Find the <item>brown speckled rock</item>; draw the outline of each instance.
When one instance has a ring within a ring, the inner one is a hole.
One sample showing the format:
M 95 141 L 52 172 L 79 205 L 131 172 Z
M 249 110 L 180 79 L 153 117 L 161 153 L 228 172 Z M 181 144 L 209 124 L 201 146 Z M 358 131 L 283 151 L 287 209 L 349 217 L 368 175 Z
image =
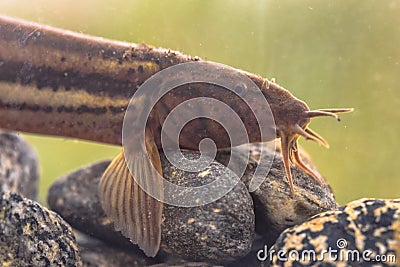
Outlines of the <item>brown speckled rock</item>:
M 155 259 L 149 258 L 142 253 L 138 251 L 128 250 L 123 250 L 120 248 L 115 248 L 98 240 L 82 235 L 78 235 L 77 240 L 83 264 L 84 267 L 106 267 L 110 266 L 117 267 L 124 267 L 128 266 L 133 267 L 139 267 L 152 265 L 158 262 Z
M 16 135 L 9 133 L 0 133 L 0 191 L 6 192 L 11 191 L 21 194 L 28 198 L 33 199 L 37 199 L 38 181 L 38 170 L 37 157 L 32 148 L 28 146 L 26 142 Z
M 83 264 L 83 267 L 106 267 L 110 266 L 117 267 L 123 267 L 127 266 L 134 267 L 140 267 L 144 266 L 151 267 L 223 267 L 223 265 L 216 265 L 211 263 L 201 262 L 192 262 L 167 254 L 163 253 L 156 258 L 150 258 L 145 256 L 142 252 L 136 251 L 132 251 L 132 249 L 128 249 L 116 248 L 96 239 L 81 234 L 77 234 L 77 240 Z
M 185 208 L 166 205 L 164 207 L 164 215 L 166 219 L 162 226 L 162 246 L 167 252 L 174 253 L 184 258 L 197 261 L 212 260 L 216 262 L 231 261 L 243 257 L 250 251 L 252 242 L 254 235 L 254 222 L 253 203 L 245 185 L 240 181 L 228 194 L 214 202 L 200 207 Z M 166 160 L 162 160 L 163 164 L 163 170 L 166 175 L 168 180 L 179 185 L 185 185 L 198 186 L 210 183 L 218 177 L 222 173 L 225 168 L 221 163 L 213 162 L 205 171 L 198 173 L 189 173 L 178 169 L 174 166 L 166 163 Z M 198 152 L 185 152 L 184 156 L 190 160 L 198 159 Z
M 223 267 L 223 265 L 216 265 L 211 263 L 201 262 L 190 262 L 182 260 L 181 262 L 169 263 L 161 263 L 149 266 L 147 267 Z
M 260 249 L 264 248 L 265 244 L 267 244 L 268 238 L 257 233 L 253 241 L 253 243 L 251 251 L 244 257 L 240 259 L 230 263 L 223 265 L 226 267 L 240 267 L 244 266 L 249 267 L 259 267 L 260 263 L 260 262 L 257 257 L 257 254 Z
M 262 234 L 266 237 L 266 245 L 272 245 L 281 232 L 287 228 L 303 222 L 313 215 L 326 211 L 338 209 L 338 206 L 330 187 L 324 179 L 322 184 L 317 183 L 313 178 L 296 167 L 292 166 L 292 171 L 294 184 L 295 194 L 292 195 L 285 173 L 281 157 L 280 148 L 278 145 L 276 151 L 266 148 L 265 153 L 266 160 L 272 161 L 271 169 L 263 183 L 254 191 L 251 194 L 253 198 L 256 212 L 256 231 Z M 256 168 L 259 157 L 262 144 L 261 143 L 250 144 L 251 158 L 244 176 L 242 178 L 243 182 L 248 185 Z M 304 162 L 309 165 L 312 169 L 316 170 L 311 160 L 304 151 L 300 150 Z M 217 158 L 220 162 L 227 163 L 228 153 L 220 152 Z M 240 155 L 233 159 L 239 163 L 242 159 Z
M 164 205 L 162 232 L 162 249 L 178 256 L 197 261 L 214 261 L 218 262 L 229 261 L 245 256 L 250 250 L 254 233 L 254 216 L 252 200 L 244 184 L 240 182 L 233 190 L 217 201 L 200 207 L 186 208 Z M 125 247 L 128 241 L 112 229 L 112 224 L 103 213 L 97 193 L 97 187 L 101 176 L 107 165 L 106 161 L 79 170 L 56 181 L 49 191 L 48 202 L 51 208 L 59 213 L 74 227 L 79 230 L 109 242 Z M 184 172 L 172 166 L 162 158 L 164 174 L 166 178 L 175 183 L 181 184 L 186 183 L 198 185 L 201 178 L 204 184 L 212 181 L 217 173 L 224 169 L 223 165 L 215 162 L 211 164 L 209 172 L 201 177 L 196 173 Z M 186 157 L 198 157 L 198 152 L 184 152 Z M 132 250 L 137 248 L 129 244 Z
M 102 174 L 111 161 L 104 161 L 83 168 L 69 174 L 55 181 L 49 190 L 48 197 L 48 203 L 51 209 L 58 213 L 70 223 L 73 227 L 90 236 L 95 236 L 102 240 L 114 245 L 119 246 L 124 248 L 128 246 L 138 249 L 126 238 L 122 236 L 119 232 L 115 232 L 112 221 L 107 218 L 101 206 L 100 200 L 97 191 L 99 182 Z
M 57 214 L 48 210 L 37 203 L 12 192 L 0 193 L 0 263 L 4 266 L 82 266 L 82 264 L 75 238 L 69 225 Z
M 391 200 L 375 199 L 361 199 L 350 203 L 336 211 L 325 212 L 315 216 L 302 224 L 286 230 L 281 235 L 272 248 L 276 251 L 281 251 L 288 253 L 295 251 L 300 254 L 305 251 L 314 251 L 318 257 L 305 258 L 299 261 L 284 261 L 282 256 L 280 260 L 275 254 L 272 260 L 272 266 L 373 266 L 400 266 L 400 199 Z M 328 253 L 323 254 L 323 250 L 332 251 L 333 257 L 329 257 Z M 377 256 L 382 258 L 382 254 L 386 261 L 374 261 Z M 344 255 L 340 259 L 338 255 Z

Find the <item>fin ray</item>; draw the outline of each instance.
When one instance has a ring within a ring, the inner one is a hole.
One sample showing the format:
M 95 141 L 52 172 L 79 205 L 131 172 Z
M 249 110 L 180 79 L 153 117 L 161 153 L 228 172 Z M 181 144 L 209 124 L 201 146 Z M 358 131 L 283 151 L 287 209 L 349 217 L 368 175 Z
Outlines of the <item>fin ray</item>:
M 104 209 L 108 217 L 114 222 L 114 226 L 116 230 L 120 231 L 134 243 L 139 245 L 146 255 L 154 257 L 157 253 L 159 249 L 161 237 L 161 228 L 162 210 L 163 204 L 146 193 L 133 178 L 125 161 L 125 157 L 122 151 L 110 164 L 104 173 L 100 182 L 99 187 L 100 198 Z M 132 157 L 128 160 L 133 163 L 133 168 L 132 172 L 141 183 L 151 192 L 158 190 L 158 195 L 162 195 L 162 183 L 158 177 L 154 177 L 154 172 L 153 165 L 161 175 L 161 164 L 158 151 L 153 140 L 146 139 L 146 145 L 152 163 L 147 160 L 146 151 L 143 150 L 143 154 L 139 153 L 134 157 Z

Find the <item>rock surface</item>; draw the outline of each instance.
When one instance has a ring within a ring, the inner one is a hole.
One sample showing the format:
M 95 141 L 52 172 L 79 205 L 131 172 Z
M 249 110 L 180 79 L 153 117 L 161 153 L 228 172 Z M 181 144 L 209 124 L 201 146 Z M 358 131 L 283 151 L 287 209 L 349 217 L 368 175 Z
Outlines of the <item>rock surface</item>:
M 337 209 L 337 204 L 327 183 L 318 184 L 313 178 L 294 167 L 292 169 L 295 186 L 295 195 L 292 195 L 285 175 L 279 151 L 266 149 L 264 157 L 271 162 L 271 170 L 261 186 L 250 194 L 254 200 L 254 206 L 249 196 L 247 188 L 240 181 L 235 189 L 224 197 L 213 203 L 203 206 L 191 208 L 186 208 L 164 205 L 163 215 L 165 220 L 162 226 L 162 250 L 176 256 L 178 266 L 180 257 L 192 260 L 212 262 L 226 266 L 258 266 L 257 252 L 266 245 L 270 247 L 282 231 L 287 228 L 305 221 L 311 216 L 324 211 Z M 114 231 L 112 222 L 106 217 L 102 209 L 97 192 L 97 187 L 102 174 L 110 162 L 106 161 L 86 167 L 61 178 L 55 182 L 49 191 L 48 200 L 51 207 L 60 214 L 77 229 L 102 240 L 117 247 L 130 250 L 134 254 L 142 255 L 140 251 L 118 232 Z M 162 154 L 163 172 L 166 178 L 175 184 L 197 186 L 211 182 L 220 172 L 224 167 L 220 164 L 214 161 L 206 171 L 195 173 L 185 172 L 170 164 Z M 251 144 L 251 160 L 241 180 L 248 186 L 258 162 L 260 144 Z M 259 233 L 258 241 L 253 243 L 254 231 L 254 207 L 256 212 L 256 226 Z M 229 159 L 229 153 L 219 151 L 217 159 L 224 163 Z M 184 152 L 189 159 L 198 159 L 199 152 Z M 303 159 L 312 168 L 316 168 L 303 151 Z M 169 260 L 159 256 L 158 259 L 173 266 Z M 240 156 L 235 161 L 243 160 Z
M 9 133 L 0 133 L 0 191 L 4 192 L 11 191 L 21 194 L 28 198 L 33 199 L 37 199 L 38 179 L 38 168 L 37 157 L 32 148 L 28 146 L 26 142 L 16 135 Z
M 37 203 L 12 192 L 4 192 L 0 194 L 0 263 L 4 266 L 82 266 L 82 264 L 75 238 L 70 227 L 60 216 L 53 212 L 48 210 Z
M 162 225 L 162 247 L 166 252 L 175 253 L 184 258 L 197 261 L 210 260 L 217 262 L 231 261 L 243 257 L 250 251 L 254 235 L 254 218 L 253 203 L 245 185 L 240 181 L 231 191 L 221 198 L 209 204 L 201 206 L 187 208 L 168 205 L 164 205 L 164 215 L 166 219 Z M 211 163 L 206 169 L 198 173 L 192 173 L 183 171 L 168 163 L 162 156 L 163 168 L 164 173 L 169 181 L 179 185 L 200 186 L 212 182 L 226 169 L 222 164 L 215 162 Z M 191 160 L 197 159 L 199 155 L 197 152 L 184 152 L 185 157 Z
M 143 253 L 129 249 L 128 250 L 114 247 L 106 244 L 98 240 L 82 235 L 78 235 L 77 240 L 83 264 L 83 267 L 106 267 L 110 266 L 115 267 L 124 267 L 128 266 L 133 267 L 140 267 L 152 265 L 159 262 L 153 259 L 146 257 Z
M 270 247 L 282 231 L 289 227 L 302 223 L 312 216 L 321 212 L 338 209 L 338 205 L 330 188 L 326 181 L 322 178 L 322 184 L 317 183 L 313 177 L 305 173 L 296 167 L 292 166 L 292 172 L 294 184 L 295 194 L 293 195 L 290 189 L 283 166 L 279 144 L 276 150 L 260 143 L 257 143 L 243 146 L 243 150 L 250 148 L 250 161 L 243 177 L 242 180 L 248 187 L 258 164 L 261 149 L 264 148 L 264 160 L 271 163 L 271 167 L 267 176 L 261 184 L 256 190 L 251 192 L 254 201 L 256 216 L 256 231 L 266 237 L 265 243 Z M 303 161 L 316 172 L 316 168 L 309 157 L 304 151 L 300 150 Z M 222 152 L 218 154 L 217 160 L 225 164 L 231 154 Z M 240 155 L 232 159 L 238 164 L 245 159 Z
M 162 226 L 162 249 L 181 257 L 199 261 L 216 261 L 220 262 L 229 261 L 245 256 L 250 250 L 254 233 L 254 216 L 252 200 L 244 184 L 239 182 L 237 186 L 225 196 L 215 202 L 200 207 L 186 208 L 164 205 L 163 215 L 165 219 Z M 108 163 L 102 162 L 79 170 L 64 177 L 55 182 L 49 191 L 48 202 L 51 208 L 59 213 L 75 228 L 88 234 L 123 247 L 128 246 L 132 249 L 137 249 L 118 233 L 113 230 L 112 223 L 108 220 L 103 211 L 97 193 L 97 188 L 100 178 Z M 163 169 L 165 177 L 174 183 L 179 184 L 187 183 L 198 186 L 200 180 L 206 183 L 211 182 L 224 166 L 215 162 L 211 164 L 207 172 L 197 173 L 185 172 L 170 165 L 167 161 L 163 158 Z M 193 152 L 185 152 L 186 157 L 198 158 L 198 153 Z
M 126 238 L 119 232 L 115 232 L 112 221 L 107 218 L 102 208 L 99 197 L 97 193 L 98 185 L 102 174 L 111 161 L 104 161 L 88 166 L 84 167 L 61 178 L 55 181 L 49 190 L 47 200 L 50 208 L 58 213 L 72 225 L 76 229 L 90 236 L 95 236 L 106 242 L 123 248 L 129 247 L 138 249 Z
M 336 211 L 331 211 L 319 214 L 302 224 L 286 230 L 280 236 L 273 247 L 271 249 L 285 252 L 284 256 L 279 259 L 276 254 L 272 259 L 272 266 L 372 266 L 373 263 L 377 266 L 400 266 L 400 199 L 393 200 L 373 199 L 362 199 L 350 203 Z M 299 260 L 283 260 L 283 257 L 288 257 L 289 253 L 301 254 L 308 251 L 314 251 L 317 257 L 304 257 Z M 326 252 L 331 251 L 331 254 Z
M 201 262 L 196 262 L 180 261 L 182 262 L 168 263 L 161 263 L 149 266 L 147 267 L 223 267 L 223 265 L 216 265 L 211 263 Z
M 106 267 L 110 266 L 115 267 L 124 267 L 128 266 L 133 267 L 141 267 L 145 266 L 150 267 L 223 267 L 223 265 L 214 264 L 205 262 L 195 262 L 187 261 L 169 254 L 163 253 L 163 252 L 155 258 L 149 258 L 143 255 L 143 253 L 136 253 L 130 249 L 116 248 L 96 239 L 80 234 L 78 234 L 77 240 L 82 259 L 83 267 Z

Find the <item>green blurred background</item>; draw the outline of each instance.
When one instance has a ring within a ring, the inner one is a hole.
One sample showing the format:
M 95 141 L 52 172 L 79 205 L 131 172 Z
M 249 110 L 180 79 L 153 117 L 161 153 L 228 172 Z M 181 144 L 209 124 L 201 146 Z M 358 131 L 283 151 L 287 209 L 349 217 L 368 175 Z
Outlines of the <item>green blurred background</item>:
M 275 77 L 277 81 L 313 108 L 355 107 L 355 113 L 342 115 L 342 122 L 338 123 L 331 119 L 315 119 L 310 126 L 327 139 L 332 147 L 328 150 L 313 143 L 302 141 L 303 145 L 312 156 L 321 173 L 327 177 L 341 204 L 363 197 L 399 198 L 400 179 L 397 173 L 400 125 L 400 11 L 400 1 L 359 1 L 351 0 L 327 1 L 233 1 L 220 0 L 122 1 L 23 0 L 0 0 L 0 13 L 92 35 L 131 42 L 148 44 L 180 51 L 263 75 L 268 78 Z M 72 140 L 24 135 L 37 150 L 41 165 L 41 181 L 40 196 L 43 201 L 49 186 L 57 177 L 81 166 L 105 158 L 110 158 L 118 153 L 119 148 Z

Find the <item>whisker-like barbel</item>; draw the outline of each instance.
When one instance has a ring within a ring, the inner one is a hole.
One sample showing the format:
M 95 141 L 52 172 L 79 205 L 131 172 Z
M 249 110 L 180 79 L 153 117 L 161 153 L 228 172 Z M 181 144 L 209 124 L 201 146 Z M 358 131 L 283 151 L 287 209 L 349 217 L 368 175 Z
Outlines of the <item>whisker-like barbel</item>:
M 329 116 L 334 118 L 340 121 L 340 120 L 339 116 L 335 113 L 319 110 L 313 110 L 311 111 L 307 111 L 306 113 L 308 118 L 320 117 L 325 116 Z
M 295 129 L 295 132 L 303 137 L 307 140 L 312 140 L 328 148 L 329 146 L 329 145 L 322 137 L 317 134 L 313 132 L 309 129 L 308 128 L 304 129 L 298 125 L 296 125 L 294 129 Z
M 309 128 L 306 128 L 305 131 L 309 136 L 312 136 L 319 141 L 319 143 L 326 147 L 327 148 L 329 148 L 329 143 L 322 137 L 318 134 L 313 131 Z

